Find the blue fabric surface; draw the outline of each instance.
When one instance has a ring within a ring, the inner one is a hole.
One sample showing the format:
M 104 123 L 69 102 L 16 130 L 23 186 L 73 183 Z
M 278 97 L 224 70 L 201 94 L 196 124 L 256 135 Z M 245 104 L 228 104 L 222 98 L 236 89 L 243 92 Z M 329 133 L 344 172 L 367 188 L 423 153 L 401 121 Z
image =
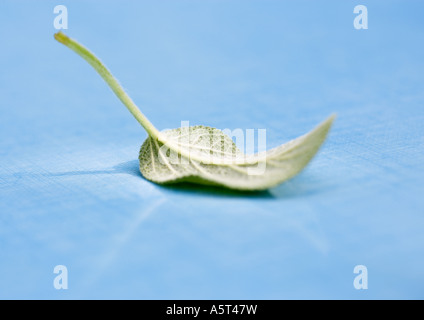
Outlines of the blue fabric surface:
M 361 299 L 388 298 L 424 298 L 424 36 L 423 3 L 419 1 L 171 1 L 5 1 L 0 1 L 0 94 L 0 298 L 271 299 L 296 298 L 338 298 Z M 309 166 L 299 176 L 269 191 L 247 195 L 210 188 L 157 186 L 143 179 L 138 171 L 138 150 L 147 135 L 100 78 L 83 60 L 53 40 L 53 7 L 59 3 L 68 7 L 69 29 L 65 32 L 89 47 L 105 62 L 150 120 L 160 129 L 179 127 L 182 120 L 221 128 L 266 128 L 268 149 L 307 132 L 334 111 L 338 116 L 327 142 Z M 353 8 L 358 4 L 368 5 L 369 30 L 353 29 Z M 69 290 L 55 290 L 53 267 L 62 264 L 69 268 Z M 369 275 L 369 290 L 354 290 L 355 265 L 366 265 Z

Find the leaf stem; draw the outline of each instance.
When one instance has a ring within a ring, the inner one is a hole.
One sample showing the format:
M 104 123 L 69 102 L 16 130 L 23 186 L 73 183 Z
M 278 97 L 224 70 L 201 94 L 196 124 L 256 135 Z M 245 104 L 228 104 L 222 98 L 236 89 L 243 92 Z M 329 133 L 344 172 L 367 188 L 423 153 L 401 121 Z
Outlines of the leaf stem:
M 135 118 L 144 128 L 150 136 L 156 139 L 159 139 L 160 133 L 141 111 L 127 94 L 117 80 L 100 60 L 89 50 L 75 40 L 70 38 L 60 31 L 54 35 L 55 39 L 75 52 L 90 64 L 104 80 L 116 95 L 127 108 Z

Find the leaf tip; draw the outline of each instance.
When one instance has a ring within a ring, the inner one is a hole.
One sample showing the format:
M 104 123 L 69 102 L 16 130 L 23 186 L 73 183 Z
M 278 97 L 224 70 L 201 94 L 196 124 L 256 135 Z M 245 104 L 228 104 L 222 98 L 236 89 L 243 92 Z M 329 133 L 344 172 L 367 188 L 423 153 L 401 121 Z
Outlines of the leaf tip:
M 337 118 L 337 114 L 336 113 L 332 113 L 328 118 L 328 121 L 332 122 L 330 123 L 335 122 L 333 121 Z
M 320 129 L 325 131 L 325 136 L 331 128 L 334 121 L 337 117 L 337 114 L 335 113 L 333 113 L 316 128 L 316 130 L 320 130 Z

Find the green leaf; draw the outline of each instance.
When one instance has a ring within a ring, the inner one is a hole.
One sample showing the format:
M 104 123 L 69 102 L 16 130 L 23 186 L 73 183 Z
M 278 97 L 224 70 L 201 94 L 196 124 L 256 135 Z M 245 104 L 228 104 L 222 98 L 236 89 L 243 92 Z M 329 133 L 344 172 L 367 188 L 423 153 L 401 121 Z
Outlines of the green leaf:
M 165 143 L 149 136 L 142 145 L 139 156 L 141 172 L 145 178 L 160 184 L 183 182 L 188 182 L 211 185 L 215 185 L 240 190 L 263 190 L 277 185 L 299 173 L 310 161 L 324 141 L 333 121 L 333 115 L 316 128 L 307 134 L 266 152 L 253 155 L 245 155 L 238 149 L 232 139 L 219 130 L 214 128 L 199 126 L 169 130 L 161 133 Z
M 241 190 L 263 190 L 277 185 L 299 173 L 310 161 L 324 142 L 335 116 L 330 117 L 307 134 L 271 150 L 251 155 L 246 155 L 239 150 L 231 138 L 218 129 L 202 126 L 179 128 L 161 132 L 157 130 L 126 93 L 116 79 L 95 55 L 76 41 L 59 32 L 55 34 L 55 39 L 75 52 L 88 62 L 99 74 L 136 119 L 142 125 L 149 135 L 141 147 L 139 155 L 140 165 L 140 171 L 146 179 L 161 184 L 184 182 L 212 185 Z

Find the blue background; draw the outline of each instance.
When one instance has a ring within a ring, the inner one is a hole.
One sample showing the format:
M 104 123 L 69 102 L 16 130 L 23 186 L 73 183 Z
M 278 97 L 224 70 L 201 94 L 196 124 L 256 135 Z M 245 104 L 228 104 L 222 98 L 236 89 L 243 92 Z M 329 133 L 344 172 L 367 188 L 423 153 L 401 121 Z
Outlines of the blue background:
M 0 298 L 53 298 L 228 299 L 339 298 L 356 299 L 393 298 L 424 298 L 424 25 L 422 1 L 135 1 L 0 1 Z M 248 194 L 188 186 L 162 187 L 144 180 L 138 172 L 138 150 L 147 135 L 95 72 L 75 54 L 53 40 L 53 7 L 59 4 L 67 5 L 69 28 L 66 33 L 89 47 L 106 63 L 150 120 L 160 129 L 179 127 L 182 120 L 221 128 L 266 128 L 268 149 L 307 132 L 334 111 L 338 116 L 327 142 L 305 171 L 290 181 L 268 191 Z M 355 30 L 353 8 L 360 3 L 368 6 L 369 30 Z M 55 290 L 53 267 L 60 264 L 67 266 L 69 274 L 69 290 Z M 369 290 L 354 290 L 355 265 L 367 266 Z

